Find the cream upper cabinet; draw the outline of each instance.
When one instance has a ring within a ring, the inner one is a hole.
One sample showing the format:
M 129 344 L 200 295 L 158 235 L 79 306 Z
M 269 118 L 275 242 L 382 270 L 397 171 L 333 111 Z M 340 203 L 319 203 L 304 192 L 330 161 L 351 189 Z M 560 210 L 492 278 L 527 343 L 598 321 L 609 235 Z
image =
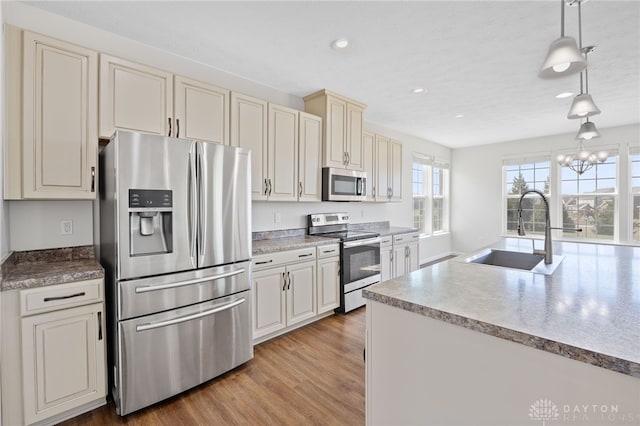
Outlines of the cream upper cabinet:
M 262 100 L 241 94 L 231 92 L 231 145 L 251 150 L 251 187 L 253 200 L 267 200 L 270 185 L 267 174 L 268 167 L 267 146 L 268 139 L 267 134 L 267 102 Z
M 376 168 L 375 134 L 365 131 L 363 133 L 363 170 L 366 174 L 366 201 L 375 201 L 376 177 L 377 177 Z
M 321 201 L 321 167 L 322 145 L 322 118 L 314 115 L 303 112 L 299 112 L 299 141 L 298 164 L 298 178 L 299 182 L 298 195 L 298 201 Z
M 376 185 L 375 200 L 379 202 L 389 202 L 389 166 L 390 162 L 389 155 L 389 139 L 380 135 L 375 135 L 376 157 Z
M 12 82 L 7 88 L 7 141 L 4 198 L 9 199 L 95 199 L 97 184 L 97 142 L 98 55 L 95 51 L 13 27 L 7 25 L 6 32 L 8 60 L 6 66 L 7 79 Z
M 322 90 L 304 97 L 306 111 L 322 117 L 324 121 L 323 166 L 328 167 L 346 168 L 356 170 L 363 170 L 363 151 L 362 144 L 363 122 L 363 113 L 366 107 L 365 105 L 326 90 Z
M 298 111 L 293 109 L 269 103 L 268 108 L 268 133 L 267 154 L 268 158 L 267 175 L 269 186 L 267 199 L 277 201 L 297 201 L 299 189 L 298 172 Z
M 144 65 L 107 55 L 100 54 L 100 109 L 99 114 L 100 137 L 109 139 L 116 129 L 130 130 L 168 136 L 174 136 L 178 133 L 173 118 L 173 74 Z
M 185 77 L 176 75 L 174 79 L 174 106 L 173 115 L 176 127 L 175 136 L 195 140 L 225 144 L 229 144 L 229 103 L 230 94 L 229 90 L 224 89 Z
M 402 201 L 402 144 L 399 142 L 380 135 L 375 135 L 376 155 L 376 185 L 375 200 L 379 202 L 398 201 Z

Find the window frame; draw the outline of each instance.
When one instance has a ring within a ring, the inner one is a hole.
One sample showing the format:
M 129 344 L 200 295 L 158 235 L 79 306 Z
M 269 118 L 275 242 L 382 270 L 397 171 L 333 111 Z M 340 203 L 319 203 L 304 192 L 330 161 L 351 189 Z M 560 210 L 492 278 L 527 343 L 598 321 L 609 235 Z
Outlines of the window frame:
M 446 162 L 435 160 L 433 157 L 416 153 L 413 158 L 412 165 L 412 197 L 414 220 L 414 226 L 416 225 L 415 220 L 416 215 L 415 202 L 418 198 L 424 200 L 423 226 L 419 228 L 421 237 L 428 237 L 446 234 L 450 233 L 449 227 L 450 221 L 449 219 L 450 215 L 449 207 L 450 203 L 450 165 Z M 434 199 L 442 199 L 441 228 L 443 229 L 434 231 L 433 227 L 434 215 Z M 423 182 L 423 194 L 418 194 L 414 193 L 414 170 L 416 165 L 422 166 Z M 440 183 L 442 195 L 438 196 L 434 195 L 434 178 L 433 174 L 436 167 L 442 170 L 442 178 Z

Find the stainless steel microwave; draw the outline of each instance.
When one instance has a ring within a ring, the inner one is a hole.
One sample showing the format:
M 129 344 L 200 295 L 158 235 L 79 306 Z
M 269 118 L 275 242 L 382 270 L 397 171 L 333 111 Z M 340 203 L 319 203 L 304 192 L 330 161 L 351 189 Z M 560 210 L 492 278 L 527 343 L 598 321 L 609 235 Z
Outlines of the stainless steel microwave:
M 366 174 L 365 172 L 334 168 L 322 168 L 322 201 L 364 201 L 366 198 Z

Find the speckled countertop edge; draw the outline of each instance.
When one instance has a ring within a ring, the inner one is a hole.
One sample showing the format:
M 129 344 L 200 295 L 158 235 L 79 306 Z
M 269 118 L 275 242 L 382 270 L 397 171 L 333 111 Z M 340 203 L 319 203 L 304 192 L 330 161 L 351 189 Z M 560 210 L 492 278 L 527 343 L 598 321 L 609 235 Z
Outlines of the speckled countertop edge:
M 640 378 L 640 364 L 635 362 L 622 359 L 540 337 L 455 314 L 442 311 L 389 296 L 383 295 L 363 289 L 362 294 L 365 298 L 411 312 L 493 336 L 572 359 L 635 377 Z
M 104 270 L 95 258 L 93 246 L 74 247 L 16 252 L 10 255 L 1 266 L 2 276 L 0 283 L 0 291 L 33 288 L 84 280 L 104 277 Z
M 319 237 L 306 235 L 304 236 L 284 237 L 259 240 L 254 240 L 252 250 L 253 256 L 258 255 L 302 248 L 319 246 L 328 244 L 339 243 L 340 239 L 335 238 Z

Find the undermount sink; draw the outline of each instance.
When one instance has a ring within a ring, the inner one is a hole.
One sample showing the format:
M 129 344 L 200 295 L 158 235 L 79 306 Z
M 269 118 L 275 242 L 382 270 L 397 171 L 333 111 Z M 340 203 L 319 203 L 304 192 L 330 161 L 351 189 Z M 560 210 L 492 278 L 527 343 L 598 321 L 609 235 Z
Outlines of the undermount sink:
M 462 262 L 525 270 L 546 275 L 551 275 L 564 258 L 564 256 L 553 256 L 553 262 L 550 264 L 544 264 L 544 254 L 519 252 L 494 249 L 485 249 L 465 258 L 461 259 Z

